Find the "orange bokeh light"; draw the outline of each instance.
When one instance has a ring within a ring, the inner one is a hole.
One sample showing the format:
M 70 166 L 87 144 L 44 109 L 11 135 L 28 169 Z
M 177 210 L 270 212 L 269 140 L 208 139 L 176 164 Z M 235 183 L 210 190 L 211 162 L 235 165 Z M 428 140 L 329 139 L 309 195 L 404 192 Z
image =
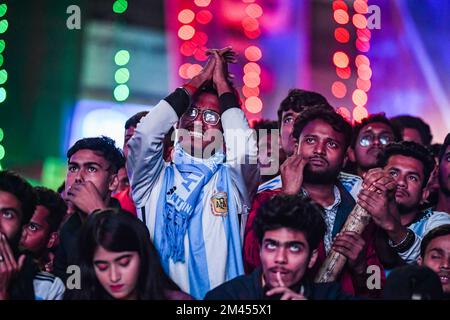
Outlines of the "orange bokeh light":
M 333 62 L 337 67 L 341 68 L 345 68 L 347 67 L 349 63 L 349 60 L 348 55 L 341 51 L 337 51 L 339 52 L 335 52 L 333 56 Z
M 207 24 L 211 21 L 213 17 L 212 13 L 208 10 L 205 9 L 200 11 L 196 14 L 196 21 L 201 24 Z
M 336 22 L 340 24 L 347 24 L 349 21 L 349 16 L 347 12 L 341 9 L 335 10 L 333 15 Z
M 201 65 L 197 64 L 192 64 L 187 68 L 187 72 L 186 72 L 189 79 L 191 79 L 201 72 L 203 68 L 202 67 Z
M 258 64 L 253 62 L 250 62 L 246 64 L 243 69 L 244 71 L 244 73 L 255 72 L 259 75 L 261 73 L 261 69 L 259 65 Z
M 360 89 L 355 89 L 352 95 L 352 100 L 354 104 L 358 106 L 362 106 L 366 105 L 368 99 L 367 95 L 364 91 Z
M 367 19 L 364 15 L 358 14 L 354 14 L 356 15 L 353 15 L 352 21 L 355 27 L 359 29 L 363 29 L 367 27 Z
M 363 64 L 359 66 L 357 71 L 358 75 L 358 77 L 362 79 L 363 80 L 370 80 L 372 75 L 372 71 L 370 67 L 371 66 L 365 65 L 367 64 Z
M 193 11 L 188 9 L 183 9 L 185 10 L 180 11 L 179 15 L 178 13 L 178 18 L 179 22 L 184 23 L 182 24 L 187 24 L 193 21 L 195 15 Z
M 351 117 L 351 113 L 349 109 L 345 107 L 340 107 L 336 109 L 336 113 L 340 114 L 343 117 L 348 121 L 350 121 Z
M 263 10 L 261 6 L 253 3 L 253 4 L 248 5 L 245 10 L 246 13 L 249 17 L 254 18 L 258 18 L 262 16 L 263 12 Z
M 183 25 L 185 26 L 181 26 L 178 32 L 178 36 L 182 39 L 184 40 L 188 40 L 192 38 L 193 37 L 195 33 L 195 30 L 192 26 L 188 25 Z
M 248 72 L 243 76 L 243 80 L 245 85 L 250 88 L 254 88 L 259 86 L 261 81 L 258 73 L 254 72 Z
M 245 50 L 245 56 L 247 59 L 247 60 L 255 62 L 256 61 L 260 60 L 262 57 L 262 53 L 260 49 L 258 47 L 254 46 L 251 46 L 246 49 Z
M 245 17 L 242 21 L 242 25 L 245 31 L 254 31 L 258 29 L 259 29 L 259 21 L 254 18 L 249 17 Z
M 258 96 L 260 92 L 259 88 L 258 87 L 252 88 L 248 87 L 244 85 L 242 89 L 242 91 L 243 95 L 247 98 L 253 96 Z
M 368 57 L 364 55 L 358 55 L 355 59 L 355 64 L 358 69 L 362 64 L 364 64 L 370 66 L 370 61 Z
M 336 28 L 334 33 L 335 37 L 336 40 L 341 43 L 346 43 L 348 42 L 350 38 L 350 34 L 349 33 L 345 28 L 339 27 L 340 28 Z
M 353 109 L 353 119 L 357 122 L 361 122 L 363 119 L 368 117 L 368 112 L 366 108 L 361 106 L 358 106 Z
M 261 112 L 263 105 L 261 99 L 255 96 L 251 96 L 245 100 L 245 106 L 248 111 L 255 114 Z
M 182 64 L 179 68 L 179 76 L 184 79 L 189 79 L 187 71 L 188 69 L 191 65 L 191 63 L 186 63 Z
M 332 85 L 332 87 L 331 89 L 334 96 L 338 98 L 344 98 L 347 92 L 347 88 L 345 84 L 343 82 L 339 81 L 335 81 Z
M 357 80 L 357 88 L 363 90 L 364 92 L 368 92 L 370 90 L 371 86 L 371 81 L 369 80 L 363 80 L 359 78 Z
M 339 78 L 344 79 L 349 79 L 351 75 L 351 69 L 349 66 L 345 68 L 340 68 L 336 67 L 336 74 L 337 74 Z
M 194 2 L 197 6 L 202 7 L 206 7 L 210 4 L 211 0 L 194 0 Z
M 354 8 L 356 12 L 360 14 L 364 14 L 368 13 L 368 6 L 366 1 L 358 0 L 356 0 L 353 5 Z

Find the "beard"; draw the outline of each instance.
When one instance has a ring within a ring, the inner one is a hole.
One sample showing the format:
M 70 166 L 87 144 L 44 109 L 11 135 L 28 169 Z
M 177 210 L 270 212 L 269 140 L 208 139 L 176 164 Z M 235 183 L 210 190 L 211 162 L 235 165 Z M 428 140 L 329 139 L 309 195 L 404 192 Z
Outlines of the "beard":
M 307 164 L 304 169 L 304 179 L 303 177 L 304 182 L 311 184 L 319 184 L 317 185 L 331 184 L 335 183 L 339 174 L 340 170 L 339 168 L 329 168 L 326 170 L 317 172 L 312 170 L 311 164 Z
M 419 208 L 420 204 L 418 203 L 414 205 L 397 204 L 398 211 L 400 215 L 406 215 L 410 213 L 416 209 L 417 208 Z

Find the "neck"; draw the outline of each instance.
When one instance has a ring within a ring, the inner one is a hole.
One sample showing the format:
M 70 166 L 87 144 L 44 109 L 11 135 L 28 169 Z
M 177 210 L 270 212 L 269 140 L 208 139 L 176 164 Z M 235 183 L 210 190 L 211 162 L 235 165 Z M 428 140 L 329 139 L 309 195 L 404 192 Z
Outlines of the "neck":
M 359 177 L 363 177 L 363 175 L 368 171 L 366 170 L 365 170 L 358 166 L 356 172 L 357 170 L 357 174 Z
M 439 193 L 438 202 L 436 206 L 436 211 L 449 212 L 450 212 L 450 196 L 449 196 L 445 194 L 440 190 Z
M 334 184 L 330 184 L 322 185 L 316 184 L 304 183 L 303 186 L 304 188 L 308 193 L 311 198 L 312 199 L 324 207 L 327 207 L 333 204 L 335 200 L 334 193 Z
M 405 226 L 410 224 L 414 219 L 419 212 L 418 210 L 415 210 L 408 213 L 400 215 L 400 219 L 402 226 Z

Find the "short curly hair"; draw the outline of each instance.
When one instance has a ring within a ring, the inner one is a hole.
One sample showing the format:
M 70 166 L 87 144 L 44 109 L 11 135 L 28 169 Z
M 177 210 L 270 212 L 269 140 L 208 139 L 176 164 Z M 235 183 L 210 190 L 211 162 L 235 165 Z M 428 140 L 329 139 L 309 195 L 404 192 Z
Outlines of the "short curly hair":
M 425 187 L 435 166 L 435 161 L 433 156 L 428 148 L 422 145 L 415 142 L 409 141 L 402 141 L 388 144 L 380 154 L 378 160 L 378 167 L 385 167 L 388 162 L 390 157 L 397 155 L 400 155 L 416 159 L 422 163 L 424 168 L 424 180 L 421 187 Z
M 327 228 L 323 217 L 324 211 L 322 207 L 309 198 L 299 195 L 276 195 L 266 202 L 258 209 L 253 226 L 256 236 L 261 245 L 265 232 L 282 228 L 288 228 L 297 231 L 303 232 L 309 245 L 311 251 L 317 248 L 324 236 Z
M 334 130 L 343 134 L 345 138 L 345 149 L 349 146 L 352 140 L 352 126 L 339 114 L 334 111 L 328 110 L 321 107 L 312 107 L 302 112 L 297 119 L 294 125 L 293 133 L 292 134 L 294 138 L 298 140 L 303 130 L 311 121 L 318 120 L 322 120 L 330 125 Z
M 426 123 L 420 118 L 409 115 L 400 115 L 390 119 L 392 124 L 397 127 L 399 131 L 403 134 L 403 130 L 406 128 L 410 128 L 418 130 L 422 141 L 424 145 L 429 146 L 433 138 L 431 131 L 430 126 Z
M 423 259 L 425 256 L 425 254 L 427 247 L 432 240 L 439 237 L 444 236 L 450 235 L 450 224 L 444 224 L 430 230 L 423 238 L 421 242 L 420 251 L 420 255 Z
M 28 223 L 32 216 L 36 207 L 37 199 L 35 192 L 30 184 L 23 178 L 14 172 L 5 170 L 6 171 L 0 171 L 0 191 L 6 192 L 12 194 L 18 199 L 21 204 L 22 210 L 21 224 L 22 226 Z
M 41 205 L 49 210 L 49 214 L 46 220 L 50 227 L 50 232 L 55 232 L 58 230 L 61 223 L 67 211 L 67 206 L 65 202 L 60 195 L 56 192 L 52 190 L 45 187 L 34 187 L 38 200 L 36 205 Z
M 116 147 L 114 140 L 108 137 L 104 136 L 94 137 L 84 138 L 77 141 L 67 152 L 67 156 L 68 160 L 77 152 L 84 149 L 91 150 L 97 152 L 109 162 L 111 166 L 110 169 L 113 173 L 117 173 L 119 169 L 125 166 L 125 158 L 123 153 L 120 149 Z

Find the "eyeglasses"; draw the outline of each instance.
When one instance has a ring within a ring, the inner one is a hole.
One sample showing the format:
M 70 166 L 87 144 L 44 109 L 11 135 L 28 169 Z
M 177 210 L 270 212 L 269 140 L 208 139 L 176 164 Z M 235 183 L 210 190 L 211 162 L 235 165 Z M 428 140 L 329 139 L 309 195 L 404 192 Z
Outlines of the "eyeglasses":
M 379 139 L 378 140 L 382 145 L 386 145 L 394 140 L 393 136 L 388 134 L 381 134 L 378 136 L 376 136 L 372 134 L 366 134 L 362 136 L 359 141 L 360 146 L 364 147 L 368 147 L 370 145 L 374 143 L 375 139 Z
M 220 120 L 220 115 L 216 112 L 212 110 L 207 109 L 205 110 L 201 110 L 195 106 L 191 106 L 185 113 L 184 116 L 191 120 L 195 120 L 200 113 L 202 113 L 202 119 L 204 123 L 211 125 L 217 125 Z

